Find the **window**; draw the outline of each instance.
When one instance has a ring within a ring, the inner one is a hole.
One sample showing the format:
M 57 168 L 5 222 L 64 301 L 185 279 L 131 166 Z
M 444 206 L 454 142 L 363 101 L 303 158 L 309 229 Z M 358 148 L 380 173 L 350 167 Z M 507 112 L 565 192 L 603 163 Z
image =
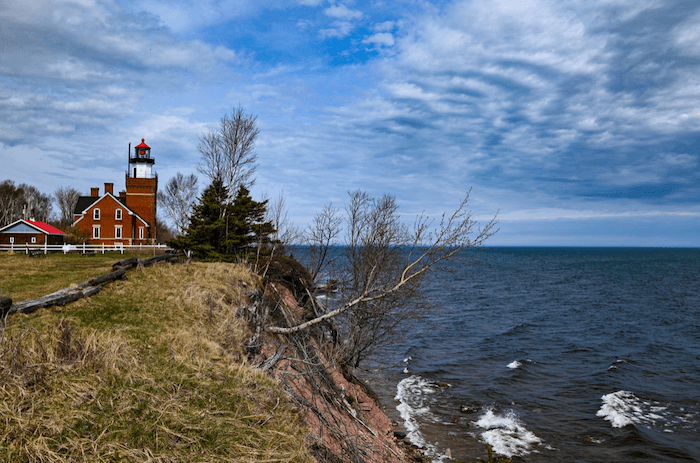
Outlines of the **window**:
M 119 238 L 118 239 L 122 238 L 122 226 L 115 226 L 115 238 Z
M 93 226 L 93 238 L 97 239 L 100 238 L 100 227 L 98 226 Z
M 93 212 L 93 219 L 96 220 L 100 220 L 100 209 L 96 208 Z
M 34 236 L 31 237 L 31 242 L 32 244 L 36 243 L 36 237 Z
M 141 227 L 139 229 L 139 239 L 144 239 L 144 229 L 145 228 Z
M 122 209 L 118 208 L 115 213 L 115 220 L 122 220 Z
M 10 244 L 14 244 L 15 240 L 15 239 L 12 235 L 9 239 Z

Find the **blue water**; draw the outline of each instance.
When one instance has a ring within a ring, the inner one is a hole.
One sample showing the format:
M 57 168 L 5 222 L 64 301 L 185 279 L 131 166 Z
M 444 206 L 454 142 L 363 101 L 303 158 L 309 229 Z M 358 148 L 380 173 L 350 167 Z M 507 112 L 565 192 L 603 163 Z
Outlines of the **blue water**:
M 384 367 L 369 363 L 368 380 L 378 389 L 384 409 L 406 430 L 413 441 L 425 445 L 431 458 L 439 462 L 448 447 L 453 458 L 469 461 L 485 457 L 487 444 L 517 461 L 636 462 L 700 461 L 700 249 L 616 248 L 493 248 L 469 254 L 482 262 L 475 264 L 460 263 L 429 291 L 442 307 L 422 323 L 409 327 L 399 344 L 381 359 Z

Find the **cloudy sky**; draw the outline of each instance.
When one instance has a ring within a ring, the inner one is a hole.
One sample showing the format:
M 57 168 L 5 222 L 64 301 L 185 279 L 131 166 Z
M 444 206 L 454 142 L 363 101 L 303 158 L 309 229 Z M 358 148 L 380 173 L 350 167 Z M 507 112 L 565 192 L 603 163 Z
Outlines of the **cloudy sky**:
M 325 204 L 343 205 L 348 190 L 363 189 L 373 195 L 394 194 L 408 223 L 421 211 L 433 215 L 453 209 L 471 186 L 474 216 L 485 221 L 499 210 L 500 230 L 492 245 L 591 245 L 700 246 L 700 4 L 695 0 L 431 1 L 221 0 L 174 1 L 0 0 L 0 178 L 32 184 L 47 194 L 66 184 L 88 193 L 90 187 L 113 181 L 117 190 L 123 189 L 128 145 L 144 139 L 151 146 L 161 184 L 177 172 L 196 173 L 198 135 L 217 125 L 219 118 L 239 105 L 258 117 L 259 170 L 254 196 L 285 194 L 290 216 L 301 227 Z

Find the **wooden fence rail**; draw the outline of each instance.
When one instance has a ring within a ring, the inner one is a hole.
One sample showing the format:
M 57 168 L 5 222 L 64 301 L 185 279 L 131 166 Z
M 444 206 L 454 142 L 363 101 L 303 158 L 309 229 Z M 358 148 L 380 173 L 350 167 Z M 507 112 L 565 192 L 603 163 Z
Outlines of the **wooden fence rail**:
M 69 253 L 94 254 L 99 252 L 103 254 L 109 251 L 116 251 L 121 253 L 138 250 L 144 251 L 167 250 L 172 249 L 165 245 L 126 245 L 122 244 L 106 245 L 94 245 L 83 243 L 84 244 L 71 245 L 67 244 L 61 245 L 33 244 L 25 244 L 21 245 L 15 244 L 0 244 L 0 251 L 11 251 L 15 253 L 22 253 L 32 255 L 54 253 Z

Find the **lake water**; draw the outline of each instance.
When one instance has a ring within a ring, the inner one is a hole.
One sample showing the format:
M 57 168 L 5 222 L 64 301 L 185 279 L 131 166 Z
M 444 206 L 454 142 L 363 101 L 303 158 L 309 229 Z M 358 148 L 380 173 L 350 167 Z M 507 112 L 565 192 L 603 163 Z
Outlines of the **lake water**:
M 384 409 L 434 461 L 448 461 L 443 455 L 449 447 L 452 457 L 467 462 L 486 457 L 486 445 L 516 461 L 627 462 L 700 462 L 700 249 L 616 248 L 492 248 L 471 254 L 483 262 L 473 265 L 459 264 L 440 286 L 434 285 L 428 290 L 441 302 L 441 309 L 430 317 L 430 324 L 409 327 L 399 344 L 382 358 L 383 369 L 370 363 L 364 375 L 378 392 Z

